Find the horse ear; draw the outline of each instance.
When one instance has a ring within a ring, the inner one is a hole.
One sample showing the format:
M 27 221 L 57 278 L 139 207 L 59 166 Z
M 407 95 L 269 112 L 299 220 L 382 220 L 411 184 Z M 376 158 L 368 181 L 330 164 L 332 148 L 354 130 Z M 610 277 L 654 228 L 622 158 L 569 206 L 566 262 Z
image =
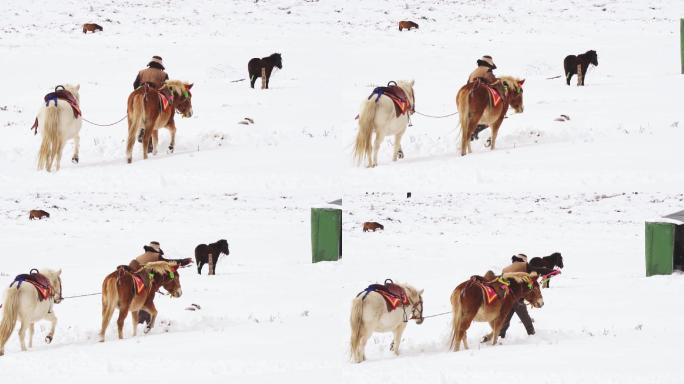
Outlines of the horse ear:
M 424 291 L 424 289 L 421 289 L 418 293 L 421 297 Z
M 60 269 L 57 271 L 57 275 L 60 276 L 62 272 L 62 269 Z
M 192 83 L 191 83 L 187 85 L 186 88 L 188 90 L 190 90 L 192 88 L 194 84 Z
M 75 88 L 77 91 L 80 90 L 80 84 L 76 84 L 75 87 Z
M 415 79 L 412 79 L 410 83 L 412 87 L 415 83 Z
M 518 81 L 518 85 L 521 86 L 524 84 L 525 80 L 526 79 L 523 79 Z

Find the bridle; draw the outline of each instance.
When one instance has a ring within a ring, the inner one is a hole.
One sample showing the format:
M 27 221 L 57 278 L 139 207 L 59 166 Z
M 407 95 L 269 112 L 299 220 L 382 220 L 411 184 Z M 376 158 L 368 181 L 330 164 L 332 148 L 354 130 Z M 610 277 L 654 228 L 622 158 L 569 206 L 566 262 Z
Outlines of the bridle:
M 55 304 L 59 304 L 64 298 L 63 299 L 62 288 L 62 284 L 61 279 L 58 275 L 57 280 L 57 281 L 59 288 L 59 297 L 55 297 L 57 296 L 56 292 L 53 291 L 52 299 Z
M 179 96 L 182 96 L 182 101 L 180 101 L 175 107 L 177 115 L 178 114 L 185 116 L 184 112 L 181 112 L 179 108 L 185 104 L 190 103 L 192 95 L 191 95 L 190 91 L 186 90 L 184 90 L 182 94 Z
M 410 320 L 423 320 L 423 315 L 422 317 L 423 309 L 423 301 L 421 296 L 419 296 L 419 301 L 415 303 L 411 303 L 409 297 L 409 304 L 411 307 L 411 318 L 408 318 L 408 316 L 406 312 L 406 305 L 402 306 L 404 311 L 403 322 L 407 322 Z M 416 311 L 419 306 L 418 315 L 417 317 L 416 315 Z

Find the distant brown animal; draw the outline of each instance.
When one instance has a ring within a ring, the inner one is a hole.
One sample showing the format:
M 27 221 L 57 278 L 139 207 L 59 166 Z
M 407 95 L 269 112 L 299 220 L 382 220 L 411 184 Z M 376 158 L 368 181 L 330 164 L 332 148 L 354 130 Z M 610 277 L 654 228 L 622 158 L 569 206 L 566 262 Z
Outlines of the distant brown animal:
M 374 232 L 379 229 L 384 230 L 384 226 L 382 224 L 375 222 L 365 222 L 363 225 L 363 232 L 373 231 Z
M 36 219 L 39 220 L 45 218 L 49 218 L 50 214 L 47 212 L 43 210 L 31 210 L 29 214 L 29 219 L 32 220 Z
M 94 33 L 97 31 L 103 31 L 103 29 L 100 25 L 93 23 L 85 23 L 83 26 L 83 32 L 84 34 L 88 32 L 89 31 Z
M 496 345 L 501 329 L 514 304 L 523 299 L 537 308 L 543 307 L 543 300 L 539 285 L 536 280 L 538 276 L 536 272 L 529 274 L 522 272 L 504 273 L 501 278 L 487 283 L 481 276 L 473 276 L 468 280 L 458 285 L 454 290 L 451 296 L 452 311 L 453 315 L 451 338 L 451 350 L 459 351 L 461 341 L 466 349 L 468 349 L 466 332 L 470 326 L 472 321 L 489 322 L 492 332 L 484 338 L 492 341 L 492 345 Z
M 401 32 L 404 28 L 405 29 L 411 30 L 412 28 L 419 29 L 419 25 L 416 23 L 412 21 L 400 21 L 399 24 L 399 29 Z
M 106 276 L 102 285 L 102 325 L 100 333 L 100 342 L 104 342 L 106 330 L 116 308 L 120 311 L 117 322 L 119 340 L 123 338 L 123 324 L 130 310 L 133 322 L 133 336 L 137 334 L 138 312 L 143 309 L 150 314 L 150 321 L 145 330 L 145 334 L 154 327 L 157 311 L 153 302 L 156 293 L 162 286 L 174 297 L 180 297 L 182 292 L 178 270 L 179 265 L 175 262 L 158 261 L 145 264 L 139 271 L 132 271 L 128 266 L 122 265 L 115 271 Z

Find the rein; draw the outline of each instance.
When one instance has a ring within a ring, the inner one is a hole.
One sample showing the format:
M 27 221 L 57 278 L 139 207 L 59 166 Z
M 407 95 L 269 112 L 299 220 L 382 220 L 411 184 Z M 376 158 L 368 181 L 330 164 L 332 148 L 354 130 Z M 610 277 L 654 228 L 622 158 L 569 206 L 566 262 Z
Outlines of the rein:
M 432 118 L 437 118 L 437 119 L 449 117 L 458 114 L 458 111 L 455 112 L 450 114 L 437 116 L 435 115 L 431 115 L 422 113 L 418 111 L 416 111 L 414 112 L 425 117 Z
M 105 127 L 107 126 L 111 126 L 119 123 L 128 117 L 128 115 L 126 115 L 114 123 L 106 124 L 100 124 L 92 122 L 84 118 L 82 118 L 82 120 L 92 125 Z

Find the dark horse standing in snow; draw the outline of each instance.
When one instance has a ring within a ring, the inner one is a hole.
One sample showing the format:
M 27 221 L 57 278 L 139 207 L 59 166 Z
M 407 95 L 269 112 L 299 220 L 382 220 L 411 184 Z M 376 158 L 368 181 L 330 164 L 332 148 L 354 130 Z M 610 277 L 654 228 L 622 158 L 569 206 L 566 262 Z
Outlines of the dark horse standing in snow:
M 282 58 L 280 53 L 274 53 L 267 57 L 259 59 L 260 58 L 252 58 L 248 63 L 248 68 L 251 88 L 254 88 L 254 86 L 256 79 L 262 76 L 262 69 L 265 69 L 265 88 L 268 89 L 270 77 L 274 67 L 277 67 L 278 69 L 282 69 Z
M 541 276 L 545 275 L 553 271 L 557 267 L 561 269 L 564 267 L 563 263 L 563 259 L 561 253 L 557 252 L 545 257 L 535 257 L 531 259 L 528 263 L 527 271 L 529 273 L 533 271 L 538 273 Z M 549 288 L 549 279 L 546 279 L 543 284 L 543 288 Z
M 568 55 L 564 60 L 564 66 L 567 85 L 570 85 L 570 81 L 573 75 L 578 75 L 578 86 L 584 86 L 584 80 L 590 63 L 597 67 L 598 65 L 597 53 L 593 50 L 590 50 L 585 53 L 577 55 Z M 579 65 L 581 72 L 577 72 Z
M 200 244 L 195 249 L 195 256 L 198 272 L 200 274 L 203 267 L 206 263 L 209 263 L 209 274 L 211 275 L 215 274 L 215 269 L 218 259 L 221 254 L 229 255 L 229 250 L 227 240 L 221 239 L 215 243 L 209 244 Z

